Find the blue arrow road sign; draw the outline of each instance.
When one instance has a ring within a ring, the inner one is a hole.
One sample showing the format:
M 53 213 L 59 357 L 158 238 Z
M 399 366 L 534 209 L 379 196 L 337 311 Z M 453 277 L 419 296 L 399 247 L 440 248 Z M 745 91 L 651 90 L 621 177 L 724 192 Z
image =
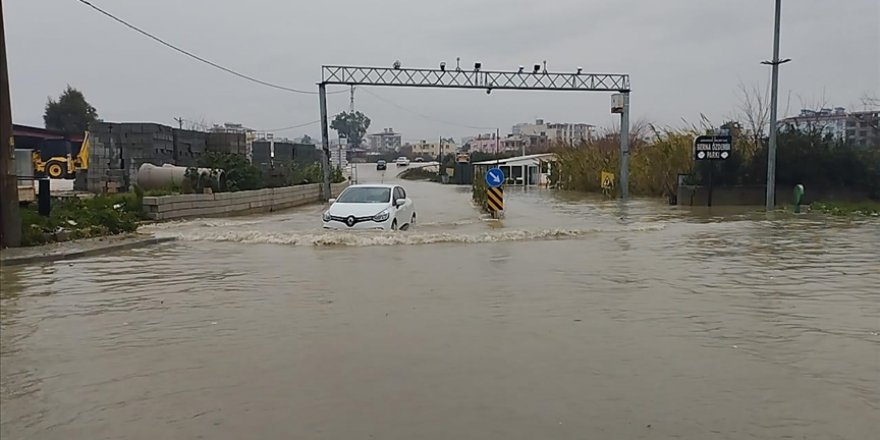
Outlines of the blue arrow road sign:
M 505 178 L 503 171 L 499 168 L 492 168 L 487 171 L 485 178 L 486 182 L 489 187 L 496 188 L 502 186 L 504 182 Z

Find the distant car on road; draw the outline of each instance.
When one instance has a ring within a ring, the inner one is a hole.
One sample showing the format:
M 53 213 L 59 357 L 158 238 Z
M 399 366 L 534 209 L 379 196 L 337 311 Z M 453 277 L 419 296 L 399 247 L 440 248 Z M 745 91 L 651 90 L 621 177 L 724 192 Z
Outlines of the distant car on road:
M 405 157 L 398 157 L 400 158 L 396 159 L 396 163 L 398 167 L 403 166 L 408 166 L 410 163 L 409 159 Z
M 407 197 L 405 190 L 399 185 L 352 185 L 345 189 L 340 195 L 338 199 L 330 199 L 331 206 L 322 216 L 323 228 L 328 229 L 353 230 L 393 230 L 410 228 L 416 222 L 416 214 L 413 201 Z
M 386 170 L 387 168 L 387 162 L 384 160 L 378 160 L 376 165 L 376 169 L 379 170 Z
M 414 162 L 424 162 L 424 158 L 422 157 L 418 157 L 414 159 Z

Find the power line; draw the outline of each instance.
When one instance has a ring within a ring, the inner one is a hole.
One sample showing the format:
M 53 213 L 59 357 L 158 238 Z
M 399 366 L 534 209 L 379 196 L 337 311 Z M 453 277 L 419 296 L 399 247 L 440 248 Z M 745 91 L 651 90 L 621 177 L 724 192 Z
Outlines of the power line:
M 134 31 L 143 35 L 171 49 L 210 66 L 240 78 L 268 87 L 288 92 L 302 94 L 314 95 L 318 92 L 305 91 L 276 84 L 261 80 L 215 63 L 191 52 L 176 46 L 135 26 L 86 0 L 76 0 L 81 3 Z M 343 90 L 327 93 L 332 94 L 344 93 L 346 91 Z
M 254 131 L 261 132 L 278 132 L 300 128 L 316 124 L 320 122 L 320 120 L 316 120 L 308 122 L 279 128 L 267 129 L 254 129 Z M 182 125 L 183 121 L 189 123 L 191 127 L 198 128 L 208 131 L 215 127 L 213 127 L 207 123 L 186 119 L 181 117 L 179 118 L 173 118 L 177 121 Z
M 494 130 L 496 127 L 487 127 L 473 126 L 444 120 L 426 115 L 411 109 L 407 108 L 372 92 L 366 88 L 362 88 L 362 91 L 384 102 L 397 108 L 415 115 L 427 120 L 442 123 L 448 125 L 474 129 L 479 130 Z
M 271 129 L 263 130 L 259 130 L 257 131 L 273 132 L 277 132 L 289 130 L 308 126 L 319 123 L 321 121 L 319 120 L 309 122 L 286 127 Z

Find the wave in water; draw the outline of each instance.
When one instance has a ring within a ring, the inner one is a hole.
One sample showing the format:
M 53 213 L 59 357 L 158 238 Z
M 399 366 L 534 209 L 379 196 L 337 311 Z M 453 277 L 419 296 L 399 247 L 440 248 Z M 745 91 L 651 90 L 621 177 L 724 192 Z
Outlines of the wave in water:
M 232 227 L 253 225 L 266 222 L 263 220 L 227 219 L 194 218 L 196 219 L 191 219 L 173 220 L 155 223 L 150 223 L 139 228 L 139 230 L 147 232 L 158 231 L 173 229 L 178 229 L 182 227 Z
M 290 233 L 255 231 L 218 231 L 214 230 L 161 233 L 157 235 L 171 237 L 186 241 L 205 241 L 232 242 L 252 244 L 277 244 L 297 246 L 348 246 L 353 247 L 372 246 L 420 245 L 444 243 L 486 243 L 519 241 L 572 239 L 602 233 L 620 233 L 662 230 L 662 224 L 653 226 L 627 227 L 616 229 L 560 229 L 524 230 L 502 230 L 471 234 L 450 232 L 446 233 L 393 232 L 355 232 L 333 231 Z

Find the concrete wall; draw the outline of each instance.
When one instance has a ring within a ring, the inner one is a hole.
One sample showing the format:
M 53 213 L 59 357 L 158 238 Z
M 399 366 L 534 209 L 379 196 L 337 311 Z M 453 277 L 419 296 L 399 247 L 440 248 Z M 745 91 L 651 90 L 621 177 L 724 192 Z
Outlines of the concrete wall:
M 143 209 L 149 219 L 156 220 L 165 220 L 192 217 L 227 215 L 254 212 L 270 212 L 312 203 L 320 201 L 321 191 L 321 184 L 308 184 L 277 188 L 270 188 L 258 190 L 208 194 L 190 194 L 155 197 L 143 197 Z M 333 196 L 337 195 L 348 185 L 348 183 L 332 184 Z
M 713 192 L 713 206 L 765 206 L 766 186 L 762 185 L 741 185 L 737 186 L 714 187 Z M 809 204 L 815 201 L 823 200 L 850 201 L 868 200 L 868 192 L 864 191 L 846 188 L 813 188 L 806 186 L 803 204 Z M 708 187 L 702 186 L 680 185 L 677 194 L 677 205 L 686 206 L 707 206 L 708 198 Z M 793 186 L 786 186 L 776 185 L 776 205 L 789 205 L 793 203 Z

